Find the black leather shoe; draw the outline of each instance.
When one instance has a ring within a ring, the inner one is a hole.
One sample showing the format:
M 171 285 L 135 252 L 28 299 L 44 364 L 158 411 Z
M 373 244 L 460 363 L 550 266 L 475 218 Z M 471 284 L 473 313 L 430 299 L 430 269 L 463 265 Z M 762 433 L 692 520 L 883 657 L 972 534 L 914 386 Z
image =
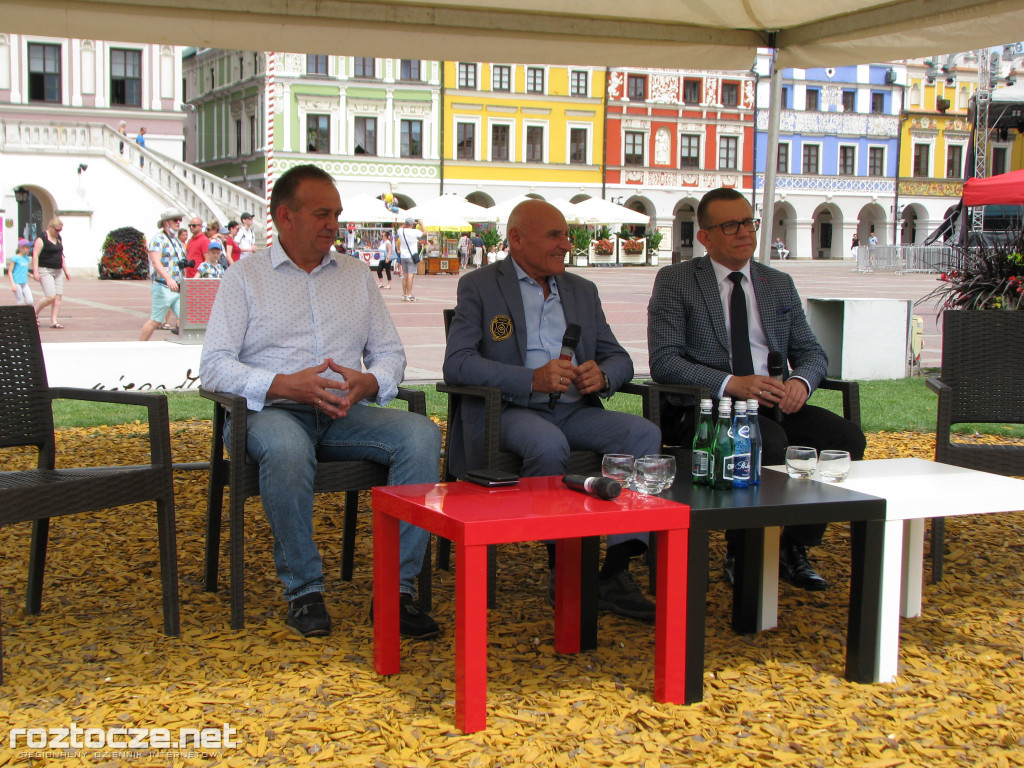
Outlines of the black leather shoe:
M 412 596 L 406 593 L 400 593 L 400 636 L 416 639 L 426 639 L 436 637 L 439 633 L 439 626 L 436 621 L 415 602 Z M 369 620 L 372 625 L 374 619 L 374 608 L 371 600 Z
M 735 557 L 727 554 L 724 559 L 723 564 L 723 576 L 726 582 L 732 585 L 735 583 L 735 578 L 736 566 Z
M 781 578 L 793 586 L 810 591 L 821 591 L 828 588 L 828 582 L 814 570 L 809 561 L 806 547 L 796 543 L 784 543 L 780 546 L 779 565 L 779 571 Z
M 301 596 L 290 602 L 286 623 L 305 637 L 316 637 L 328 635 L 331 630 L 331 620 L 324 603 L 323 593 L 315 592 Z

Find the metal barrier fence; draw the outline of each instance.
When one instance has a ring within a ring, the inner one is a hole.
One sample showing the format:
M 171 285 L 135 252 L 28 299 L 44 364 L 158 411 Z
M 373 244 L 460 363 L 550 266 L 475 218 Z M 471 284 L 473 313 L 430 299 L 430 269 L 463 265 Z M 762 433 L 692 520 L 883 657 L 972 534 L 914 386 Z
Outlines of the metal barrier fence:
M 947 272 L 953 264 L 954 258 L 952 249 L 946 246 L 900 245 L 880 245 L 878 246 L 859 246 L 856 250 L 857 272 L 889 271 L 897 273 L 920 272 Z

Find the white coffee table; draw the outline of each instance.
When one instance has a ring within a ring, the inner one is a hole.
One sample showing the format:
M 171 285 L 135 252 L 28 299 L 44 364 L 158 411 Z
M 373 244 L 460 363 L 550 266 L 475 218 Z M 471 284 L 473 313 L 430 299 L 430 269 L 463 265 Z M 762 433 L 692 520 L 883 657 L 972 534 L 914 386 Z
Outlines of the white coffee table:
M 925 518 L 1010 512 L 1024 509 L 1024 481 L 1017 479 L 915 458 L 854 461 L 849 477 L 840 484 L 845 488 L 886 499 L 886 519 L 883 550 L 883 583 L 881 600 L 879 683 L 894 680 L 897 669 L 900 616 L 911 618 L 921 615 L 924 527 Z M 766 602 L 760 613 L 769 628 L 775 625 L 777 613 L 777 593 L 763 596 Z M 766 562 L 771 548 L 777 549 L 777 528 L 770 544 L 766 543 Z M 784 472 L 784 466 L 770 467 Z

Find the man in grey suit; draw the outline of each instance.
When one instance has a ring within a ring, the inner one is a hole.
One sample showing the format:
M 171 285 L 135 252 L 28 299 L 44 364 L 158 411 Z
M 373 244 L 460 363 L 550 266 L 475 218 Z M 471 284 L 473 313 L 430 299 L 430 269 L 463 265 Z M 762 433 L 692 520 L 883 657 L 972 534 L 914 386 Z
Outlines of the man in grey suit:
M 641 417 L 602 409 L 599 397 L 608 397 L 633 376 L 632 360 L 613 335 L 604 315 L 595 284 L 565 271 L 563 258 L 570 247 L 565 219 L 557 209 L 544 201 L 530 200 L 515 207 L 508 221 L 509 258 L 464 275 L 459 281 L 457 304 L 449 333 L 443 371 L 448 384 L 500 387 L 504 403 L 501 419 L 502 449 L 522 456 L 522 476 L 565 475 L 570 450 L 590 450 L 599 453 L 628 453 L 637 456 L 661 452 L 660 429 Z M 628 571 L 629 558 L 646 551 L 647 534 L 608 536 L 608 547 L 599 582 L 599 607 L 633 618 L 654 620 L 654 606 L 637 588 Z M 470 398 L 451 414 L 448 427 L 452 432 L 450 466 L 457 477 L 479 466 L 483 435 L 483 404 Z M 560 359 L 563 336 L 569 323 L 580 325 L 581 336 L 572 359 Z M 551 395 L 559 397 L 551 408 Z
M 662 269 L 657 276 L 648 310 L 648 338 L 652 377 L 658 382 L 697 385 L 709 388 L 715 398 L 756 399 L 760 402 L 764 465 L 783 463 L 787 444 L 849 450 L 853 459 L 862 459 L 866 439 L 857 425 L 827 410 L 805 403 L 827 372 L 827 358 L 806 321 L 799 296 L 790 275 L 752 261 L 759 223 L 741 192 L 721 187 L 706 194 L 698 207 L 698 239 L 709 255 Z M 781 539 L 780 575 L 793 585 L 810 590 L 824 590 L 828 583 L 811 567 L 806 550 L 820 543 L 826 524 L 788 526 Z M 782 382 L 768 375 L 768 353 L 778 351 L 791 369 Z M 682 422 L 671 442 L 684 445 L 692 440 L 694 425 Z M 730 545 L 726 559 L 726 577 L 732 578 L 735 554 Z M 731 316 L 747 318 L 738 335 L 733 333 Z M 777 407 L 782 414 L 780 422 L 767 415 Z M 732 309 L 734 297 L 739 307 Z

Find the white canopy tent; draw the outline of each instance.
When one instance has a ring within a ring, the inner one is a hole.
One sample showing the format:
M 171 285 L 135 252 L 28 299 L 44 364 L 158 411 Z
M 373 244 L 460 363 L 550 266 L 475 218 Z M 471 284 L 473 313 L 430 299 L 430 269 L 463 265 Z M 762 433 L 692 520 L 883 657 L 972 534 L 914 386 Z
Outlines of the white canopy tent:
M 448 221 L 461 224 L 481 222 L 493 222 L 497 220 L 492 209 L 477 205 L 456 194 L 445 194 L 401 212 L 400 216 L 404 219 L 409 217 L 422 220 L 427 227 L 454 230 L 458 230 L 463 228 L 454 226 L 449 227 L 443 226 Z
M 344 222 L 365 223 L 394 223 L 399 219 L 400 213 L 396 214 L 390 211 L 383 200 L 368 194 L 364 194 L 342 199 L 342 213 L 340 220 Z
M 627 207 L 598 198 L 592 197 L 575 204 L 575 214 L 579 223 L 616 224 L 649 225 L 650 217 Z

